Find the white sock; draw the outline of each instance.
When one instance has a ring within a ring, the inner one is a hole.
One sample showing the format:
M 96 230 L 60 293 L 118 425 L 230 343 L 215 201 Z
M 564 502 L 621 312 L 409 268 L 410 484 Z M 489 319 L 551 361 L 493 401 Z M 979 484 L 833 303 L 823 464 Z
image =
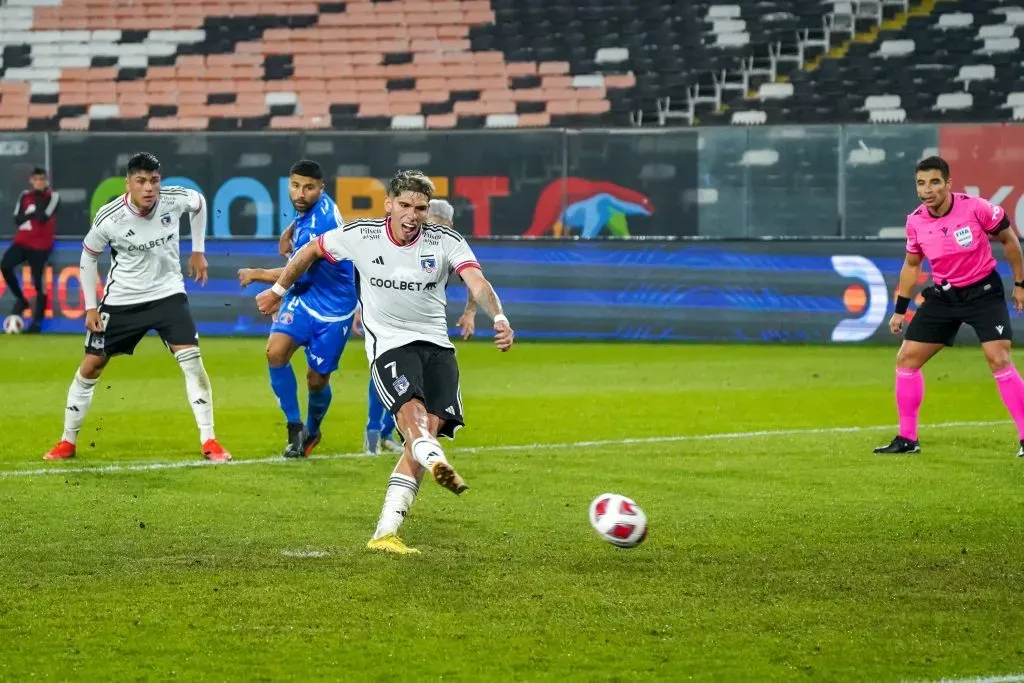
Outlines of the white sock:
M 411 452 L 414 459 L 429 472 L 432 468 L 432 466 L 437 460 L 447 462 L 445 455 L 439 443 L 436 439 L 427 437 L 422 437 L 413 441 L 411 445 Z
M 199 347 L 189 347 L 178 351 L 174 355 L 185 375 L 187 396 L 192 408 L 199 431 L 201 444 L 215 437 L 214 426 L 212 388 L 210 380 L 203 365 Z
M 396 533 L 403 522 L 408 511 L 415 499 L 419 488 L 416 479 L 400 473 L 393 472 L 389 480 L 384 502 L 373 538 L 377 539 L 389 534 Z
M 94 392 L 98 379 L 84 379 L 77 370 L 75 376 L 69 388 L 65 413 L 64 428 L 62 439 L 73 444 L 77 443 L 77 436 L 85 419 L 93 398 Z

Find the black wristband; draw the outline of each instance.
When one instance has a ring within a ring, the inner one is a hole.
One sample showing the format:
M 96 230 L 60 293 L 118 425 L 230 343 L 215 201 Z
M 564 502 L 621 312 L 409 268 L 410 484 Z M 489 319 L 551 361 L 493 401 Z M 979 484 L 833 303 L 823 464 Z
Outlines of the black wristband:
M 899 315 L 903 315 L 907 312 L 909 304 L 912 299 L 898 295 L 895 304 L 894 309 L 894 313 Z

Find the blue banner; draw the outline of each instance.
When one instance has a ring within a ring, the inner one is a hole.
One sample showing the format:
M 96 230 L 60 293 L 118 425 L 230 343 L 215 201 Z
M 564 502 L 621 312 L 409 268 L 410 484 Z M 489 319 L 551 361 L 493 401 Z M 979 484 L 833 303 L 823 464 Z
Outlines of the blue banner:
M 510 242 L 470 241 L 487 276 L 496 287 L 521 339 L 596 339 L 727 342 L 896 343 L 886 326 L 904 253 L 901 240 L 644 241 L 562 242 L 554 239 Z M 186 279 L 186 287 L 201 335 L 267 335 L 270 321 L 255 310 L 254 297 L 265 285 L 238 286 L 237 270 L 244 267 L 274 268 L 284 263 L 273 241 L 237 240 L 207 243 L 210 280 L 204 288 Z M 45 331 L 82 333 L 84 316 L 78 268 L 80 241 L 59 241 L 44 279 L 49 301 Z M 449 321 L 453 327 L 466 301 L 466 290 L 454 275 L 448 286 Z M 21 272 L 27 294 L 34 297 L 26 264 Z M 490 334 L 483 312 L 477 319 L 481 337 Z M 0 284 L 0 306 L 10 306 L 13 302 Z M 1001 263 L 1000 272 L 1009 280 L 1009 267 Z M 965 328 L 962 339 L 971 340 L 974 334 Z

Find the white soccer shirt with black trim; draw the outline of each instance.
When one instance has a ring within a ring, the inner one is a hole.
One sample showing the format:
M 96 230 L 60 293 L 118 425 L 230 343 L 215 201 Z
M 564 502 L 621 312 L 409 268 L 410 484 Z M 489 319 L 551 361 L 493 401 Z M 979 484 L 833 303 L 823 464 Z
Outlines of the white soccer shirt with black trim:
M 455 348 L 448 337 L 446 287 L 450 272 L 460 273 L 468 268 L 480 266 L 465 239 L 454 229 L 425 222 L 416 238 L 406 245 L 401 245 L 392 237 L 389 219 L 358 220 L 323 234 L 318 239 L 321 249 L 329 261 L 352 260 L 356 268 L 367 355 L 371 363 L 387 351 L 418 341 L 424 341 L 448 348 Z
M 205 200 L 200 193 L 184 187 L 171 186 L 162 188 L 156 204 L 149 213 L 142 215 L 129 203 L 128 196 L 124 195 L 103 206 L 97 213 L 92 226 L 82 244 L 89 253 L 98 256 L 110 245 L 111 258 L 102 305 L 134 305 L 162 299 L 185 291 L 180 259 L 179 222 L 182 214 L 199 212 Z

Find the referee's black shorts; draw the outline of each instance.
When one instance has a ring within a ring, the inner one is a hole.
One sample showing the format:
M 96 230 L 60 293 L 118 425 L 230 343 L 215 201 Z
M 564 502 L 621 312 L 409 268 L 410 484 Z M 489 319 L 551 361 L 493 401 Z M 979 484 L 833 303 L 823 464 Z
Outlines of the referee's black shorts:
M 925 300 L 917 309 L 906 330 L 905 339 L 912 341 L 952 346 L 961 325 L 965 323 L 971 326 L 982 343 L 1012 339 L 1011 320 L 1002 281 L 997 271 L 993 270 L 990 274 L 974 284 L 963 287 L 942 289 L 939 285 L 928 287 L 922 293 Z

